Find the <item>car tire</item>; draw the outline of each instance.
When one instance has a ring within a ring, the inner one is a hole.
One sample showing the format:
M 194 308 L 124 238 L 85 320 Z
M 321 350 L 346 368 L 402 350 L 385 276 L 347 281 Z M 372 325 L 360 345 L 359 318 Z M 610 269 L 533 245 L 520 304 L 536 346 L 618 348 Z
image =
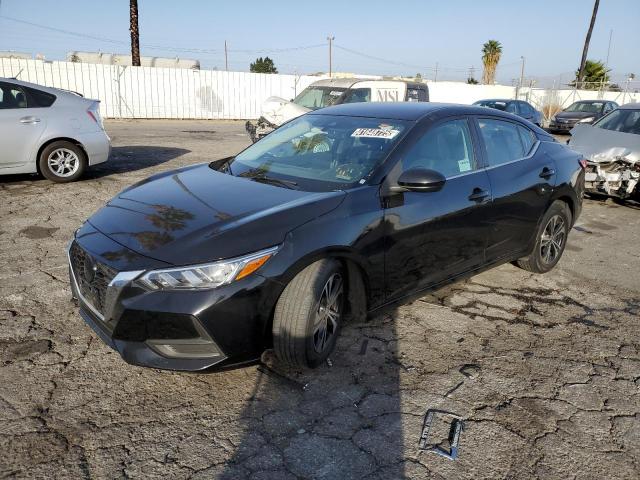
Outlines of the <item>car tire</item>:
M 279 360 L 295 367 L 306 367 L 315 368 L 324 362 L 334 349 L 344 316 L 345 297 L 345 277 L 339 261 L 330 259 L 324 259 L 311 264 L 297 274 L 285 288 L 276 305 L 274 314 L 272 331 L 275 354 Z
M 84 151 L 77 145 L 68 141 L 55 141 L 45 147 L 41 153 L 38 162 L 39 170 L 44 177 L 54 182 L 61 183 L 65 183 L 74 181 L 81 177 L 86 169 L 88 164 L 87 157 Z
M 572 223 L 572 215 L 568 205 L 562 201 L 555 201 L 548 209 L 544 216 L 536 233 L 536 239 L 533 249 L 529 255 L 517 260 L 517 265 L 528 271 L 536 273 L 545 273 L 553 269 L 560 259 L 564 251 L 569 233 Z

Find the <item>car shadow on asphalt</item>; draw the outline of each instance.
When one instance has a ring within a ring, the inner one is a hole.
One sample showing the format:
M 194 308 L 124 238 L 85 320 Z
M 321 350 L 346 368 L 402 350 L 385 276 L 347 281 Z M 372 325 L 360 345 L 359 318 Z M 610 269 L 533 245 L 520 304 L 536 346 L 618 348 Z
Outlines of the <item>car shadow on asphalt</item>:
M 190 150 L 180 148 L 157 146 L 122 146 L 118 147 L 113 147 L 110 158 L 107 162 L 89 168 L 83 178 L 88 179 L 95 179 L 115 174 L 135 171 L 155 166 L 172 160 L 190 152 Z
M 405 478 L 405 441 L 417 446 L 418 438 L 405 440 L 406 427 L 400 402 L 400 370 L 407 367 L 400 359 L 395 325 L 398 314 L 394 308 L 362 322 L 347 322 L 341 332 L 335 351 L 327 362 L 314 370 L 305 370 L 288 367 L 275 359 L 269 350 L 256 370 L 254 388 L 240 417 L 243 435 L 237 444 L 232 458 L 208 473 L 219 479 L 258 478 L 272 479 L 307 478 L 314 479 Z
M 159 165 L 170 161 L 191 152 L 189 149 L 158 146 L 123 146 L 119 147 L 113 147 L 108 161 L 94 166 L 90 166 L 79 181 L 97 179 L 115 174 L 137 171 Z M 39 182 L 37 181 L 50 182 L 41 176 L 34 174 L 17 174 L 13 175 L 0 175 L 0 184 L 18 184 L 26 182 Z

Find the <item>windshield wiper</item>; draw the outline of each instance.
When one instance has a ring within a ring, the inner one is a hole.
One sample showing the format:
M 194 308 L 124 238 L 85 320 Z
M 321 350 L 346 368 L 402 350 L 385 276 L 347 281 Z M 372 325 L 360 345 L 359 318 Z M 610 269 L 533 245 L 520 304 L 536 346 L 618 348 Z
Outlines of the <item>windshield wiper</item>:
M 280 179 L 269 177 L 263 174 L 258 174 L 249 176 L 244 177 L 258 182 L 280 186 L 291 189 L 297 189 L 298 183 L 293 181 Z

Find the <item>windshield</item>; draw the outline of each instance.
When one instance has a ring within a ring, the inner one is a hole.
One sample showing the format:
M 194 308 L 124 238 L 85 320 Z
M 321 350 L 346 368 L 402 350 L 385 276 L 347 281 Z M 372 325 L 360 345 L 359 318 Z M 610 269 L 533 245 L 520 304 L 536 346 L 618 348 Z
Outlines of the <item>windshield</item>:
M 640 135 L 640 110 L 622 109 L 617 109 L 612 112 L 595 123 L 594 126 L 599 128 L 626 133 L 636 134 Z
M 508 102 L 502 101 L 490 101 L 486 100 L 484 101 L 480 101 L 475 103 L 475 105 L 492 108 L 504 111 L 508 108 L 507 107 Z
M 317 87 L 311 86 L 302 91 L 293 101 L 293 103 L 311 110 L 315 110 L 336 104 L 347 89 L 346 88 L 324 87 Z
M 412 122 L 371 118 L 322 115 L 304 115 L 282 126 L 242 152 L 219 169 L 233 175 L 248 178 L 286 188 L 292 188 L 310 191 L 330 191 L 348 188 L 361 184 L 384 160 L 393 147 L 412 124 Z
M 604 105 L 604 102 L 576 102 L 571 105 L 564 110 L 567 112 L 575 112 L 596 113 L 600 113 Z

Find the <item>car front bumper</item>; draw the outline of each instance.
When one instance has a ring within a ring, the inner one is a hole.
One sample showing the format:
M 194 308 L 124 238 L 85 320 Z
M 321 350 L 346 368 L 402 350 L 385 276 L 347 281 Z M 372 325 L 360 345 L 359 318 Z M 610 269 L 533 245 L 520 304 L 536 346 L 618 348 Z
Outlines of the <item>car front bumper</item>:
M 142 274 L 142 270 L 117 271 L 104 257 L 105 253 L 113 252 L 112 240 L 86 225 L 84 234 L 70 242 L 68 251 L 70 282 L 73 297 L 78 301 L 81 317 L 107 345 L 117 351 L 126 362 L 141 366 L 172 370 L 195 371 L 207 369 L 222 369 L 255 362 L 268 345 L 270 326 L 270 315 L 280 290 L 277 284 L 256 274 L 229 285 L 211 290 L 149 291 L 138 285 L 135 279 Z M 77 248 L 86 254 L 85 260 L 79 262 Z M 89 256 L 95 268 L 87 267 Z M 111 276 L 103 272 L 115 272 L 113 278 L 103 278 Z M 93 271 L 94 278 L 89 281 L 87 275 Z M 85 230 L 93 230 L 88 237 Z M 138 255 L 129 251 L 130 257 Z
M 551 121 L 548 128 L 551 130 L 556 131 L 564 131 L 568 132 L 579 122 L 563 123 Z

